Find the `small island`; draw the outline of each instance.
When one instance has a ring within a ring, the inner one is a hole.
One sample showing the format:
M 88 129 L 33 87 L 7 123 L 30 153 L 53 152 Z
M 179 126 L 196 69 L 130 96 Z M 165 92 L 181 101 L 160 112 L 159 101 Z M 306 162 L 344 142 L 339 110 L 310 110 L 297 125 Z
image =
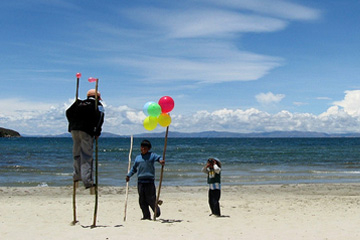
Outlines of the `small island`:
M 21 135 L 17 132 L 13 130 L 0 127 L 0 137 L 21 137 Z

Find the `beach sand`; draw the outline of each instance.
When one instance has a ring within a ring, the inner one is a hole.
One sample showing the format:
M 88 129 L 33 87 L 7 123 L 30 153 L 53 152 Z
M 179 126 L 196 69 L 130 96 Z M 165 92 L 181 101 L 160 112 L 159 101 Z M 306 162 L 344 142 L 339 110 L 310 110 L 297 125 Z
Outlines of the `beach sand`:
M 77 191 L 77 217 L 79 221 L 74 227 L 70 224 L 73 218 L 72 203 L 72 187 L 0 187 L 0 239 L 4 240 L 25 239 L 77 239 L 94 239 L 98 240 L 125 239 L 129 240 L 136 239 L 217 239 L 247 239 L 251 240 L 262 239 L 282 240 L 309 239 L 317 240 L 324 239 L 345 240 L 360 239 L 360 184 L 305 184 L 303 185 L 267 185 L 223 186 L 221 200 L 221 211 L 224 216 L 219 218 L 209 216 L 210 212 L 207 201 L 207 186 L 199 187 L 162 187 L 161 192 L 161 198 L 164 202 L 161 207 L 162 215 L 155 221 L 141 221 L 141 211 L 138 205 L 138 199 L 136 188 L 130 188 L 127 215 L 127 221 L 123 221 L 124 215 L 125 187 L 99 187 L 99 204 L 96 228 L 90 228 L 93 222 L 94 196 L 81 187 Z

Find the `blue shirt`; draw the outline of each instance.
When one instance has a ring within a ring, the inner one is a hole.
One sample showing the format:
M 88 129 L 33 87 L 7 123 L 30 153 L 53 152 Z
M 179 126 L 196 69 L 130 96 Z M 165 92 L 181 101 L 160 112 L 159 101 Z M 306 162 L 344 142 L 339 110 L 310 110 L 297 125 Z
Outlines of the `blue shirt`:
M 129 177 L 133 176 L 136 172 L 138 177 L 138 181 L 154 180 L 155 178 L 155 167 L 154 165 L 155 161 L 159 161 L 161 160 L 161 156 L 151 152 L 149 152 L 143 155 L 141 154 L 135 158 L 135 162 L 129 173 L 126 175 Z

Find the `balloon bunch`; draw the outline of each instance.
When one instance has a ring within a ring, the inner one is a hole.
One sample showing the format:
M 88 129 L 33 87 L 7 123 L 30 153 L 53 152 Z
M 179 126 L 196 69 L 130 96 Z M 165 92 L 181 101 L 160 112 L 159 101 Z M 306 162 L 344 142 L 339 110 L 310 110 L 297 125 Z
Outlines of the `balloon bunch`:
M 148 102 L 144 105 L 143 110 L 143 111 L 147 116 L 143 123 L 143 125 L 145 129 L 150 131 L 154 130 L 157 126 L 157 124 L 158 124 L 163 127 L 168 127 L 171 123 L 171 118 L 169 114 L 173 109 L 175 104 L 174 105 L 174 101 L 171 97 L 167 96 L 163 96 L 158 102 L 159 103 L 152 102 Z

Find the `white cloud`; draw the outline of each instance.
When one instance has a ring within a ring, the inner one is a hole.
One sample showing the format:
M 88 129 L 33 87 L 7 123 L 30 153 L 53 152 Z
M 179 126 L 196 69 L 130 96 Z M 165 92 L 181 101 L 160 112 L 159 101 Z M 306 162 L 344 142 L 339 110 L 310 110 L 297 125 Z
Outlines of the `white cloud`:
M 308 104 L 309 103 L 301 102 L 294 102 L 292 103 L 296 106 L 303 106 Z
M 128 67 L 142 68 L 141 72 L 145 73 L 150 77 L 145 77 L 146 81 L 150 80 L 154 82 L 169 81 L 183 83 L 185 80 L 197 83 L 216 83 L 234 81 L 246 81 L 259 79 L 268 73 L 272 69 L 281 65 L 282 60 L 280 58 L 264 56 L 250 53 L 242 53 L 238 52 L 234 49 L 228 48 L 224 46 L 217 46 L 213 45 L 211 52 L 206 51 L 208 44 L 204 43 L 203 46 L 196 49 L 196 46 L 192 46 L 195 54 L 193 59 L 173 57 L 140 57 L 136 59 L 116 58 L 109 60 L 115 64 L 128 65 Z M 222 48 L 221 50 L 217 50 L 217 47 Z M 203 50 L 203 54 L 199 52 Z
M 92 23 L 88 25 L 89 31 L 101 37 L 93 41 L 91 47 L 86 45 L 87 49 L 105 49 L 119 54 L 96 58 L 96 62 L 111 63 L 114 67 L 126 68 L 127 72 L 133 72 L 133 79 L 159 82 L 170 81 L 177 83 L 187 81 L 191 84 L 198 83 L 217 83 L 233 81 L 250 81 L 259 79 L 268 74 L 271 70 L 284 64 L 284 59 L 274 56 L 269 56 L 247 52 L 239 48 L 238 44 L 243 34 L 250 32 L 263 33 L 281 31 L 289 25 L 290 21 L 311 20 L 318 18 L 319 14 L 316 10 L 292 3 L 281 1 L 272 2 L 267 0 L 245 1 L 201 1 L 197 3 L 179 2 L 175 4 L 168 4 L 161 7 L 152 7 L 139 5 L 133 8 L 120 8 L 117 13 L 128 20 L 129 24 L 124 28 L 116 27 L 112 24 L 100 23 Z M 113 38 L 117 38 L 117 44 L 113 44 Z
M 335 105 L 343 108 L 343 109 L 348 115 L 359 117 L 360 115 L 360 90 L 355 90 L 351 91 L 346 91 L 345 93 L 345 97 L 342 101 L 338 101 L 334 102 Z
M 25 99 L 2 99 L 0 106 L 0 125 L 6 128 L 10 128 L 20 132 L 22 134 L 39 135 L 52 134 L 56 134 L 63 133 L 66 128 L 66 124 L 63 120 L 65 116 L 65 110 L 71 103 L 70 99 L 68 103 L 60 104 L 53 104 L 38 102 L 30 102 Z
M 191 115 L 171 114 L 172 119 L 171 130 L 185 132 L 196 132 L 212 130 L 220 131 L 241 132 L 294 131 L 312 131 L 332 133 L 360 132 L 360 123 L 359 104 L 360 90 L 354 91 L 346 91 L 344 100 L 336 102 L 323 113 L 318 115 L 307 113 L 293 113 L 285 110 L 272 114 L 254 108 L 244 109 L 219 109 L 211 112 L 204 110 L 198 111 Z M 6 99 L 0 101 L 0 126 L 13 129 L 23 134 L 39 135 L 56 134 L 60 134 L 67 131 L 67 121 L 65 115 L 65 111 L 72 101 L 56 105 L 44 104 L 40 104 L 23 100 Z M 115 106 L 104 103 L 106 111 L 105 116 L 104 131 L 120 134 L 133 134 L 145 132 L 142 123 L 145 118 L 143 111 L 125 106 Z M 158 127 L 155 131 L 164 131 L 164 128 Z
M 298 20 L 313 20 L 318 18 L 321 16 L 321 12 L 317 10 L 294 3 L 282 0 L 224 0 L 220 1 L 214 0 L 200 0 L 198 1 L 211 2 L 220 6 L 224 6 L 233 8 L 238 9 L 245 9 L 253 11 L 257 13 L 267 14 L 272 16 L 276 16 L 282 18 Z
M 315 99 L 320 100 L 331 100 L 331 98 L 327 97 L 318 97 Z
M 261 93 L 255 96 L 256 99 L 259 103 L 264 104 L 268 104 L 277 103 L 281 101 L 286 96 L 283 94 L 274 94 L 271 92 L 267 92 L 269 93 Z
M 226 37 L 230 34 L 250 32 L 272 32 L 282 30 L 287 26 L 287 22 L 275 18 L 265 17 L 257 15 L 244 14 L 236 13 L 231 11 L 211 10 L 204 10 L 200 11 L 197 10 L 193 11 L 181 13 L 176 16 L 170 16 L 173 20 L 165 19 L 165 21 L 160 21 L 164 24 L 168 24 L 169 32 L 169 37 L 174 38 L 183 38 L 204 37 L 211 36 L 217 38 L 222 37 Z
M 114 74 L 121 75 L 125 72 L 130 76 L 133 82 L 152 80 L 158 82 L 172 81 L 180 87 L 180 82 L 188 81 L 189 84 L 205 83 L 209 84 L 234 81 L 252 81 L 262 78 L 275 68 L 283 65 L 285 60 L 280 57 L 245 51 L 241 46 L 241 39 L 244 34 L 251 32 L 266 33 L 284 30 L 293 21 L 313 20 L 319 17 L 316 10 L 296 4 L 283 1 L 272 2 L 268 0 L 244 1 L 204 1 L 199 1 L 153 4 L 158 8 L 152 7 L 148 4 L 137 4 L 132 7 L 123 4 L 117 10 L 117 4 L 113 5 L 111 11 L 105 12 L 106 18 L 101 15 L 96 19 L 78 14 L 84 21 L 77 21 L 71 22 L 68 18 L 70 28 L 59 28 L 58 34 L 64 36 L 73 33 L 72 41 L 46 41 L 42 44 L 36 46 L 36 54 L 54 63 L 65 71 L 69 71 L 69 66 L 80 68 L 86 68 L 103 73 L 107 67 Z M 27 70 L 23 75 L 27 78 L 38 79 L 39 74 Z M 22 49 L 35 49 L 32 44 L 24 42 Z M 9 69 L 5 78 L 12 78 Z M 57 6 L 62 1 L 51 1 Z M 26 66 L 30 61 L 16 65 Z M 89 39 L 89 34 L 98 37 Z M 32 65 L 24 69 L 33 69 Z M 34 58 L 32 53 L 28 58 Z M 85 55 L 73 53 L 87 53 Z
M 283 131 L 310 131 L 332 133 L 359 132 L 360 126 L 360 118 L 350 116 L 343 111 L 333 111 L 336 106 L 328 110 L 333 114 L 326 113 L 318 115 L 307 113 L 292 113 L 288 111 L 281 111 L 275 114 L 270 114 L 266 112 L 255 109 L 240 110 L 240 109 L 231 110 L 227 109 L 218 110 L 213 112 L 204 111 L 198 112 L 193 116 L 176 116 L 172 128 L 177 131 L 194 132 L 210 130 L 223 131 L 239 132 L 243 133 L 256 132 Z
M 128 18 L 141 24 L 145 24 L 152 27 L 158 33 L 163 34 L 170 38 L 179 38 L 210 37 L 220 38 L 225 37 L 229 37 L 229 34 L 248 32 L 269 32 L 278 31 L 284 29 L 288 23 L 284 20 L 272 17 L 263 16 L 260 14 L 252 13 L 254 14 L 247 13 L 247 14 L 227 9 L 221 9 L 216 7 L 204 6 L 195 6 L 188 10 L 184 4 L 183 6 L 177 5 L 175 9 L 157 8 L 142 8 L 126 9 L 121 11 L 121 15 L 126 15 Z
M 11 99 L 3 99 L 1 100 L 0 109 L 0 114 L 2 114 L 6 112 L 8 115 L 13 116 L 27 114 L 30 112 L 37 112 L 42 111 L 51 107 L 52 105 L 53 104 L 45 103 L 36 103 L 30 102 L 25 99 L 13 98 L 9 98 Z
M 134 5 L 114 4 L 98 12 L 99 16 L 95 18 L 83 11 L 77 11 L 77 5 L 73 3 L 59 6 L 63 1 L 50 1 L 57 9 L 56 13 L 77 16 L 74 18 L 64 17 L 65 22 L 40 42 L 28 35 L 26 41 L 14 42 L 10 41 L 22 55 L 22 58 L 4 57 L 14 60 L 10 67 L 4 67 L 3 78 L 10 82 L 15 80 L 20 84 L 55 81 L 57 72 L 88 71 L 99 76 L 119 76 L 136 85 L 139 81 L 168 82 L 174 83 L 174 88 L 186 87 L 204 83 L 208 84 L 235 81 L 253 81 L 265 76 L 275 68 L 283 65 L 286 60 L 280 57 L 246 51 L 246 46 L 242 45 L 241 39 L 245 33 L 265 33 L 281 31 L 290 26 L 293 21 L 313 20 L 319 17 L 317 10 L 286 1 L 254 0 L 196 1 L 156 2 L 156 4 L 138 3 Z M 49 89 L 41 90 L 47 93 L 52 91 L 55 87 L 49 84 Z M 33 65 L 45 67 L 32 72 Z M 40 1 L 34 1 L 38 3 L 31 10 L 36 11 Z M 21 72 L 13 66 L 19 66 L 23 68 Z M 23 30 L 22 25 L 18 25 L 16 29 Z M 50 64 L 55 64 L 58 70 Z

